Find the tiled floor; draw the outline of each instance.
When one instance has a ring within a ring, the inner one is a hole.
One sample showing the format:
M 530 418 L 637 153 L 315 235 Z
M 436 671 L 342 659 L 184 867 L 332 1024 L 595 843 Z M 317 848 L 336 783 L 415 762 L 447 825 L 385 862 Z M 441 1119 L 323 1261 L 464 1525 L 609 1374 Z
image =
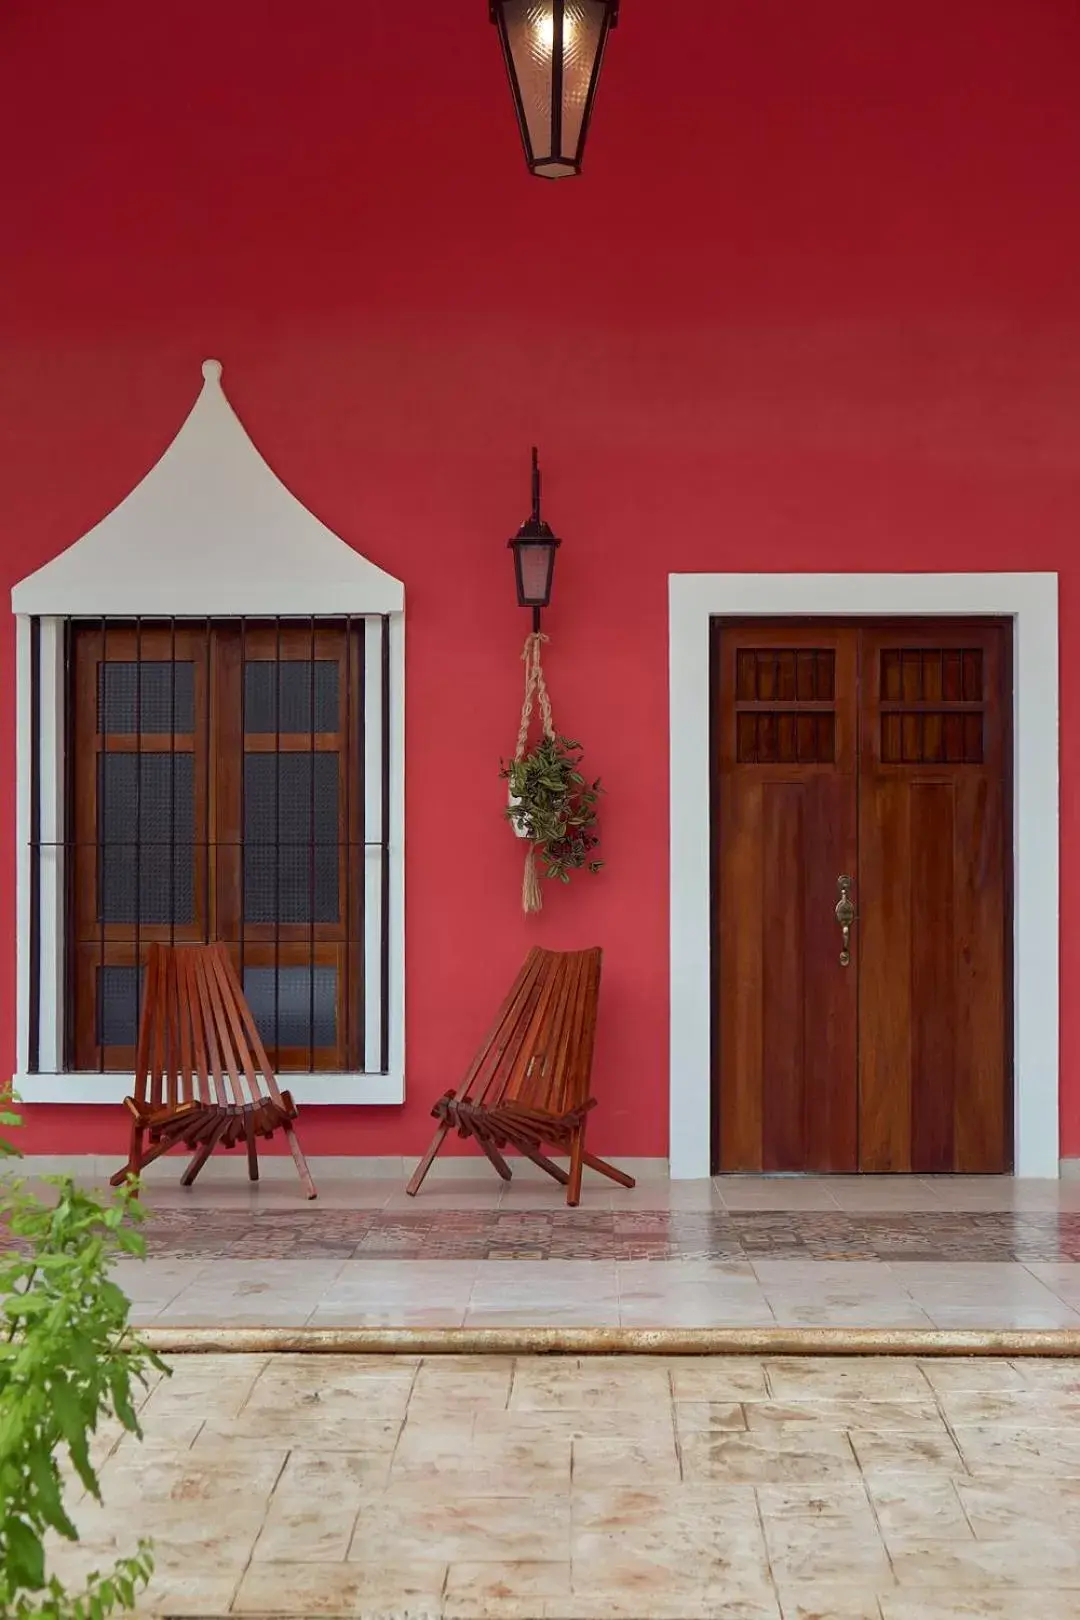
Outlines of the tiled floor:
M 1059 1361 L 453 1358 L 179 1357 L 172 1379 L 155 1385 L 142 1410 L 146 1443 L 100 1436 L 104 1507 L 85 1499 L 74 1510 L 83 1543 L 56 1550 L 55 1572 L 73 1580 L 127 1550 L 140 1532 L 155 1537 L 158 1572 L 144 1608 L 170 1615 L 376 1615 L 387 1620 L 892 1620 L 1077 1620 L 1080 1601 L 1080 1363 Z
M 237 1165 L 237 1181 L 212 1183 L 191 1192 L 158 1182 L 147 1191 L 149 1263 L 122 1262 L 117 1276 L 134 1301 L 136 1321 L 164 1326 L 497 1327 L 814 1327 L 1002 1329 L 1080 1328 L 1080 1183 L 837 1178 L 645 1184 L 625 1193 L 590 1183 L 580 1209 L 567 1210 L 559 1188 L 517 1180 L 506 1188 L 494 1178 L 435 1181 L 413 1202 L 394 1184 L 354 1182 L 324 1185 L 317 1205 L 303 1203 L 291 1182 L 266 1182 L 251 1190 Z

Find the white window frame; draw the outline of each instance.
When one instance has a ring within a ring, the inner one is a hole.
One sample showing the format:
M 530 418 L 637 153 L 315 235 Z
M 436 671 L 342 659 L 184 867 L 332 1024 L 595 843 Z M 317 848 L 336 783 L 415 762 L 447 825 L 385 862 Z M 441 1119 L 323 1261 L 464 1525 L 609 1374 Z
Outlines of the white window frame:
M 1014 1172 L 1018 1177 L 1055 1178 L 1060 1174 L 1060 1079 L 1059 748 L 1058 575 L 1049 573 L 806 574 L 674 574 L 669 577 L 670 808 L 670 1174 L 675 1180 L 709 1176 L 712 1150 L 712 1060 L 710 869 L 710 621 L 716 617 L 756 617 L 768 622 L 794 616 L 952 618 L 986 616 L 1012 619 L 1014 640 L 1013 788 Z
M 17 615 L 17 971 L 18 975 L 16 1095 L 27 1103 L 116 1103 L 132 1093 L 132 1073 L 64 1071 L 62 1067 L 66 983 L 65 760 L 64 617 L 41 617 L 39 704 L 40 875 L 38 1072 L 30 1073 L 31 897 L 31 771 L 31 621 L 28 615 Z M 287 1084 L 300 1104 L 394 1104 L 404 1100 L 404 865 L 403 858 L 404 740 L 403 709 L 404 649 L 403 614 L 389 615 L 390 757 L 388 1070 L 380 1074 L 382 989 L 380 848 L 382 825 L 383 674 L 380 641 L 382 615 L 357 615 L 365 625 L 364 695 L 366 870 L 364 918 L 365 946 L 365 1069 L 361 1072 L 288 1073 Z
M 193 620 L 351 618 L 365 623 L 364 686 L 366 837 L 386 847 L 389 866 L 387 1069 L 382 1073 L 382 930 L 379 846 L 364 850 L 370 879 L 365 888 L 365 1070 L 356 1072 L 288 1074 L 288 1085 L 302 1105 L 401 1104 L 405 1093 L 405 885 L 404 875 L 405 691 L 404 586 L 327 529 L 277 478 L 252 443 L 223 394 L 219 362 L 204 362 L 202 391 L 179 433 L 155 467 L 109 515 L 64 552 L 15 587 L 11 597 L 16 620 L 17 1055 L 13 1089 L 26 1103 L 116 1103 L 132 1092 L 133 1074 L 62 1071 L 65 981 L 65 722 L 64 633 L 67 622 L 122 618 Z M 37 1072 L 30 1072 L 32 834 L 32 619 L 40 626 L 38 784 L 40 795 L 39 1023 Z M 389 627 L 389 735 L 385 739 L 381 623 Z M 389 828 L 383 829 L 383 749 L 389 747 Z

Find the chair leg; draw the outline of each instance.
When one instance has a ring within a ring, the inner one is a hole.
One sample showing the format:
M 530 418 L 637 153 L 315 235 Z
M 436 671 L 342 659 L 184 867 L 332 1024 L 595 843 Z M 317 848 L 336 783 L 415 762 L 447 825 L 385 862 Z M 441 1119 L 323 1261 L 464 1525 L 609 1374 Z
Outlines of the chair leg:
M 250 1182 L 259 1182 L 259 1169 L 252 1111 L 246 1111 L 244 1118 L 244 1122 L 247 1145 L 248 1170 Z
M 474 1128 L 472 1133 L 474 1138 L 503 1181 L 510 1181 L 512 1177 L 512 1171 L 486 1130 Z
M 131 1133 L 128 1162 L 110 1178 L 110 1185 L 119 1188 L 130 1179 L 137 1178 L 143 1164 L 143 1148 L 145 1127 L 133 1122 Z M 132 1197 L 138 1197 L 138 1188 L 132 1191 Z
M 584 1152 L 585 1124 L 584 1119 L 573 1131 L 571 1139 L 570 1171 L 567 1189 L 567 1206 L 576 1208 L 580 1201 Z
M 582 1157 L 585 1165 L 592 1169 L 601 1173 L 627 1188 L 634 1188 L 636 1184 L 635 1178 L 620 1170 L 606 1161 L 590 1153 L 583 1151 Z
M 444 1122 L 440 1125 L 430 1146 L 407 1185 L 406 1192 L 408 1196 L 415 1197 L 443 1143 L 451 1128 L 451 1123 Z
M 537 1148 L 526 1145 L 520 1141 L 515 1144 L 522 1155 L 535 1164 L 562 1185 L 566 1185 L 570 1179 L 568 1174 Z
M 181 1178 L 181 1186 L 190 1187 L 204 1166 L 227 1129 L 230 1117 L 224 1116 L 214 1126 L 210 1133 L 197 1149 Z
M 309 1201 L 317 1198 L 317 1191 L 306 1160 L 291 1122 L 287 1120 L 282 1125 L 306 1196 Z

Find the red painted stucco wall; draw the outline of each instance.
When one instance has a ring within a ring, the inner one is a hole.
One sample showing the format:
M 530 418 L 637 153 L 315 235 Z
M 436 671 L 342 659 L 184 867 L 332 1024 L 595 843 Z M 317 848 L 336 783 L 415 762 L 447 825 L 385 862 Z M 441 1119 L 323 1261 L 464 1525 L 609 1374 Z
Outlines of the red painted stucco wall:
M 370 0 L 188 0 L 184 6 L 12 2 L 0 18 L 0 579 L 4 591 L 100 519 L 157 459 L 193 401 L 204 355 L 222 358 L 228 395 L 274 470 L 336 531 L 406 582 L 408 606 L 408 1101 L 404 1108 L 306 1111 L 304 1141 L 312 1153 L 416 1152 L 427 1142 L 429 1100 L 458 1073 L 530 940 L 607 948 L 598 1066 L 598 1146 L 622 1155 L 664 1153 L 667 1128 L 667 787 L 666 580 L 669 570 L 1059 569 L 1062 576 L 1063 980 L 1073 982 L 1080 925 L 1080 654 L 1080 14 L 1073 0 L 753 0 L 626 0 L 602 83 L 584 180 L 551 186 L 526 177 L 485 0 L 391 6 Z M 526 513 L 528 446 L 542 446 L 548 514 L 562 535 L 547 663 L 557 714 L 607 781 L 604 876 L 553 894 L 539 922 L 519 914 L 520 852 L 500 818 L 499 758 L 514 742 L 525 618 L 515 607 L 505 538 Z M 0 616 L 0 1069 L 14 1063 L 14 625 Z M 26 1145 L 37 1152 L 115 1151 L 123 1129 L 114 1109 L 32 1108 Z M 1063 1153 L 1080 1155 L 1080 1004 L 1063 996 Z

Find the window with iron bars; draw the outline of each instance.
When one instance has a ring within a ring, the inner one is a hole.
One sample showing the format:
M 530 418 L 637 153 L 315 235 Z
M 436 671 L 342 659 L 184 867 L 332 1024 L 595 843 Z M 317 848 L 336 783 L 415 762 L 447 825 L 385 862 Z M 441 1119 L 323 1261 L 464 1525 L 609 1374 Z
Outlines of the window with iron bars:
M 280 1073 L 388 1071 L 389 913 L 388 622 L 384 619 L 70 620 L 64 632 L 66 794 L 63 1061 L 69 1071 L 129 1072 L 134 1064 L 143 970 L 150 943 L 225 942 L 234 959 L 270 1059 Z M 44 844 L 32 832 L 31 931 L 40 933 L 40 871 Z M 366 709 L 373 654 L 379 674 L 378 750 L 373 753 Z M 31 984 L 30 1067 L 36 1072 L 38 1013 Z M 31 941 L 31 963 L 39 959 L 41 941 Z M 374 986 L 380 1005 L 368 1006 Z

